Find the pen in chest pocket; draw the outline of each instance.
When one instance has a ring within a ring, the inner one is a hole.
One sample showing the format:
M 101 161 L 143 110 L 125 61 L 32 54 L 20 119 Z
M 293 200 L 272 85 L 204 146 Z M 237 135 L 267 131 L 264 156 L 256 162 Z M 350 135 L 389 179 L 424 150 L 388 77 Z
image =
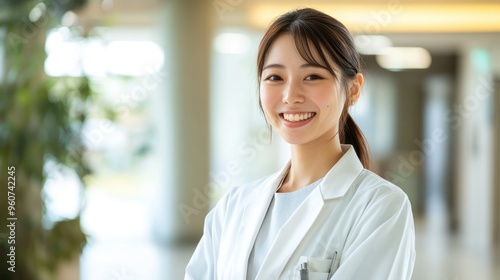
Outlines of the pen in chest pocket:
M 335 251 L 332 258 L 332 261 L 329 272 L 327 279 L 330 279 L 332 275 L 333 277 L 334 268 L 337 256 L 337 251 Z
M 305 262 L 301 264 L 300 275 L 300 280 L 309 280 L 309 276 L 308 271 L 307 262 Z

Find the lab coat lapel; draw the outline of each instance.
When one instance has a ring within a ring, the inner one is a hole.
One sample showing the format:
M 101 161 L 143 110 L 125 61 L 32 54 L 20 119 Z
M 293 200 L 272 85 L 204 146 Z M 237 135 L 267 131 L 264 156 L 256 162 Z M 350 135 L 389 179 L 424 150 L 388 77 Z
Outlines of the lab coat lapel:
M 263 263 L 263 265 L 255 280 L 278 279 L 293 253 L 307 233 L 320 213 L 324 205 L 324 201 L 321 192 L 320 188 L 316 188 L 296 210 L 280 230 Z
M 235 244 L 235 249 L 240 250 L 239 257 L 229 261 L 233 262 L 234 272 L 238 274 L 242 272 L 246 275 L 248 260 L 257 236 L 273 196 L 281 180 L 288 170 L 290 166 L 289 162 L 278 172 L 273 175 L 262 184 L 256 186 L 252 193 L 252 197 L 248 200 L 249 202 L 245 207 L 244 214 L 240 224 L 239 234 L 240 232 L 239 244 Z M 243 275 L 234 275 L 238 279 L 242 279 Z

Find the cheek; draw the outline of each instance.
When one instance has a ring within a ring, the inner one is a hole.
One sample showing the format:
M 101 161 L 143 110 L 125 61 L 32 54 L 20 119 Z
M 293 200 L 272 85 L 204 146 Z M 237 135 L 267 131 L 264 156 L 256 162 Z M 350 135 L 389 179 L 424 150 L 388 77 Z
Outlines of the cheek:
M 319 106 L 323 107 L 323 109 L 330 113 L 334 111 L 339 107 L 338 104 L 338 100 L 333 96 L 324 95 L 320 95 L 315 98 L 315 103 L 318 104 L 322 104 Z
M 335 93 L 330 93 L 332 94 L 321 94 L 316 96 L 315 101 L 316 104 L 321 104 L 320 107 L 326 112 L 325 116 L 328 116 L 328 118 L 332 118 L 334 119 L 339 118 L 343 107 L 342 101 L 344 100 Z
M 261 87 L 260 90 L 260 100 L 265 113 L 272 111 L 274 106 L 276 105 L 277 95 L 275 94 L 271 94 L 273 93 L 264 87 Z

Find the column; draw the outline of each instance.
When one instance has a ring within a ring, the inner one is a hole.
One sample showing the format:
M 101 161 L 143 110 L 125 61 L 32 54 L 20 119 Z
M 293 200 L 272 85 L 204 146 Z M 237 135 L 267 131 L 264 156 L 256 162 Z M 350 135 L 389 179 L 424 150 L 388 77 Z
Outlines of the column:
M 215 13 L 210 1 L 198 0 L 170 0 L 166 1 L 163 26 L 165 33 L 165 87 L 162 98 L 164 111 L 159 117 L 164 118 L 162 126 L 166 148 L 164 153 L 166 165 L 160 169 L 166 173 L 158 175 L 164 180 L 164 188 L 156 192 L 162 197 L 156 199 L 159 204 L 154 209 L 158 210 L 154 218 L 156 238 L 169 243 L 193 243 L 198 241 L 201 236 L 205 217 L 208 211 L 209 197 L 207 193 L 208 189 L 209 155 L 209 69 L 212 28 L 212 18 Z
M 457 208 L 461 240 L 468 252 L 474 255 L 483 255 L 488 254 L 491 247 L 493 228 L 492 222 L 493 168 L 493 95 L 490 51 L 486 48 L 478 46 L 468 46 L 462 49 L 460 60 L 458 81 L 459 87 L 458 98 L 452 106 L 448 117 L 452 130 L 456 130 L 457 143 L 455 148 L 456 158 L 455 168 L 457 193 Z

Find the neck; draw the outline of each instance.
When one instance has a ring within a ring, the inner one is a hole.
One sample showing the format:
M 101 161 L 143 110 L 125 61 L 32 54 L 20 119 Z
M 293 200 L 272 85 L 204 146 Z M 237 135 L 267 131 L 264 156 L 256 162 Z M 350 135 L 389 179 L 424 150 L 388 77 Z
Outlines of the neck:
M 291 145 L 291 166 L 288 174 L 283 182 L 282 187 L 277 191 L 282 192 L 291 192 L 304 187 L 316 181 L 325 176 L 328 171 L 336 164 L 343 154 L 338 137 L 336 137 L 325 144 L 319 145 L 310 144 L 304 145 Z

